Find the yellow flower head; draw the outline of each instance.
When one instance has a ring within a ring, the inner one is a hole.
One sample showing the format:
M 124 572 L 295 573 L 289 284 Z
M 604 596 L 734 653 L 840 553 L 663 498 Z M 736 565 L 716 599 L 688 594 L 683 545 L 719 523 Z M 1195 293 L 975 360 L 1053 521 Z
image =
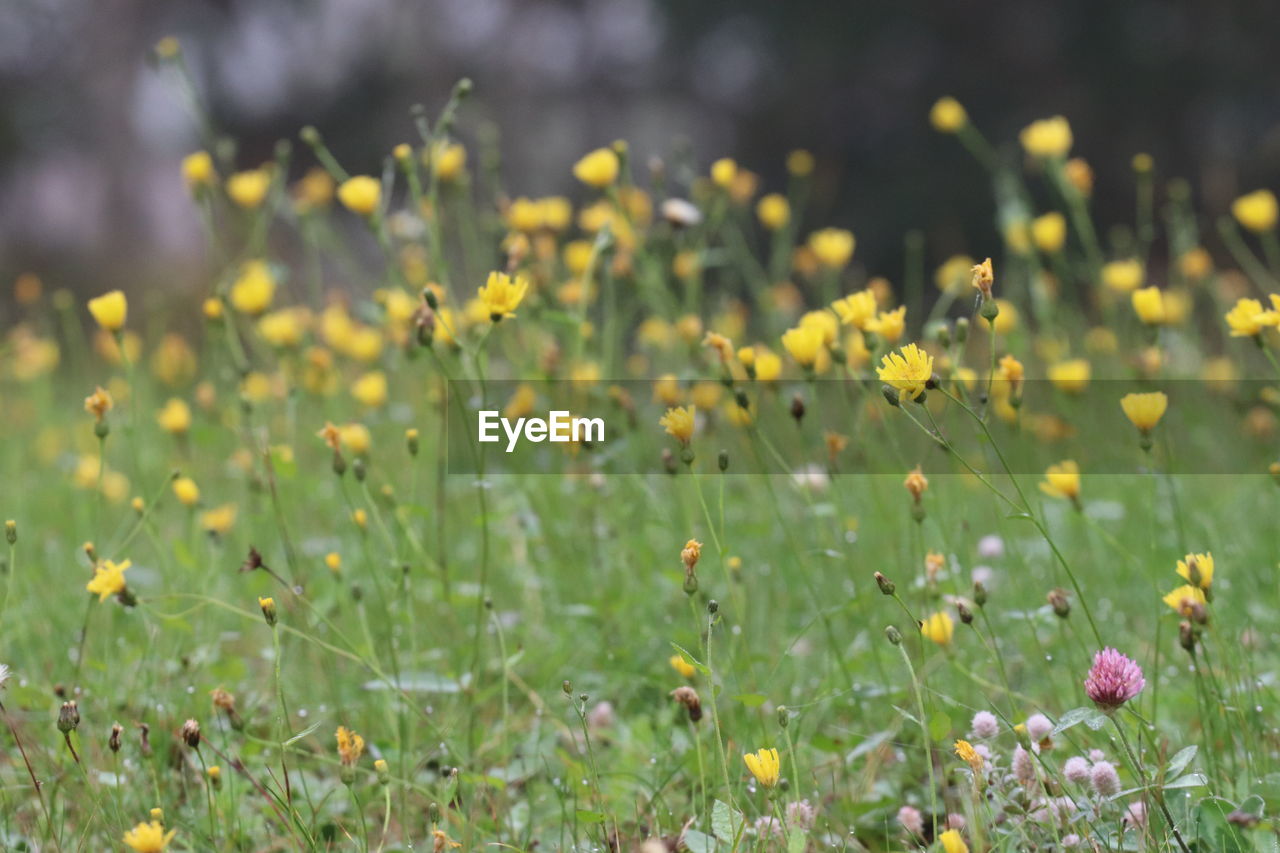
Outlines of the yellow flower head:
M 268 264 L 261 260 L 249 260 L 242 265 L 238 276 L 231 286 L 230 293 L 230 302 L 236 310 L 246 314 L 255 315 L 263 313 L 273 302 L 276 282 Z
M 1091 365 L 1086 359 L 1071 359 L 1052 364 L 1047 371 L 1048 377 L 1055 387 L 1062 391 L 1075 394 L 1083 392 L 1089 383 L 1091 376 Z
M 1247 229 L 1259 233 L 1273 229 L 1276 225 L 1278 208 L 1276 196 L 1269 190 L 1261 189 L 1239 197 L 1232 204 L 1232 214 L 1241 225 Z
M 1164 295 L 1159 288 L 1153 286 L 1133 291 L 1131 298 L 1134 310 L 1141 322 L 1148 325 L 1161 325 L 1166 323 L 1168 319 L 1165 304 Z
M 496 322 L 506 317 L 515 316 L 515 310 L 524 298 L 529 286 L 528 280 L 518 274 L 513 278 L 505 272 L 494 271 L 489 274 L 486 284 L 478 289 L 478 297 L 492 321 Z
M 956 133 L 968 123 L 968 117 L 965 109 L 954 97 L 946 96 L 937 100 L 930 110 L 929 119 L 934 129 L 942 133 Z
M 786 167 L 789 174 L 795 177 L 801 178 L 806 177 L 812 173 L 815 165 L 815 159 L 810 151 L 802 149 L 790 151 L 786 159 Z
M 1078 500 L 1081 489 L 1080 474 L 1078 464 L 1071 459 L 1049 466 L 1046 472 L 1044 481 L 1039 484 L 1041 491 L 1050 496 L 1070 500 L 1074 502 Z
M 923 473 L 921 466 L 918 465 L 909 472 L 903 483 L 904 487 L 912 497 L 915 503 L 919 503 L 923 495 L 927 490 L 929 485 L 929 481 Z
M 1168 399 L 1166 393 L 1159 392 L 1130 393 L 1121 399 L 1121 406 L 1127 418 L 1143 433 L 1149 432 L 1156 426 L 1166 412 L 1168 405 Z
M 909 343 L 898 352 L 888 353 L 882 358 L 882 364 L 877 370 L 880 380 L 898 391 L 899 399 L 917 399 L 924 391 L 933 374 L 933 357 L 914 343 Z
M 1240 298 L 1232 309 L 1224 316 L 1233 337 L 1253 337 L 1261 334 L 1264 329 L 1280 322 L 1280 313 L 1265 309 L 1259 300 L 1248 298 Z
M 1073 142 L 1072 132 L 1068 122 L 1063 116 L 1055 116 L 1050 118 L 1038 120 L 1024 128 L 1020 133 L 1020 141 L 1025 151 L 1034 158 L 1064 158 L 1070 150 Z
M 688 679 L 693 677 L 696 672 L 696 668 L 680 654 L 673 654 L 668 661 L 671 667 L 684 678 Z
M 363 405 L 369 408 L 376 408 L 382 406 L 388 399 L 388 385 L 386 375 L 381 371 L 372 371 L 361 376 L 352 384 L 351 393 L 354 398 Z
M 849 262 L 855 250 L 856 242 L 854 235 L 849 230 L 834 228 L 826 228 L 810 234 L 807 243 L 809 248 L 822 266 L 834 270 L 843 269 Z
M 939 611 L 929 616 L 922 622 L 920 627 L 921 633 L 925 638 L 938 645 L 945 646 L 951 642 L 954 631 L 954 621 L 950 615 L 944 611 Z
M 101 422 L 107 412 L 113 408 L 114 402 L 110 393 L 99 386 L 92 394 L 85 398 L 84 405 L 85 411 L 93 415 L 96 421 Z
M 755 370 L 755 376 L 758 381 L 765 382 L 775 381 L 782 373 L 782 360 L 780 356 L 768 349 L 758 348 L 755 354 L 754 364 Z
M 905 316 L 907 309 L 906 304 L 890 311 L 880 312 L 877 316 L 866 323 L 865 331 L 877 333 L 886 343 L 894 344 L 900 339 L 905 330 Z
M 237 514 L 237 506 L 233 504 L 226 504 L 204 511 L 200 516 L 200 527 L 207 532 L 224 536 L 234 524 Z
M 692 437 L 695 424 L 695 408 L 692 404 L 688 406 L 669 408 L 664 415 L 660 418 L 659 423 L 666 431 L 670 435 L 675 438 L 683 445 L 688 445 Z
M 1144 270 L 1141 261 L 1135 258 L 1107 262 L 1103 267 L 1101 273 L 1102 282 L 1108 288 L 1116 292 L 1125 293 L 1134 291 L 1140 287 L 1144 279 Z
M 1055 253 L 1061 250 L 1066 240 L 1067 229 L 1065 217 L 1060 213 L 1054 211 L 1045 214 L 1034 219 L 1031 224 L 1031 234 L 1033 242 L 1040 251 L 1049 254 Z
M 239 172 L 232 175 L 227 179 L 226 186 L 227 194 L 237 206 L 246 209 L 256 209 L 261 205 L 270 187 L 272 180 L 271 172 L 266 168 Z
M 781 336 L 781 342 L 788 353 L 797 363 L 806 368 L 813 368 L 824 345 L 824 332 L 814 324 L 803 324 L 789 330 Z
M 187 186 L 192 190 L 213 185 L 216 181 L 218 176 L 211 156 L 207 151 L 200 150 L 188 155 L 183 159 L 181 169 L 183 178 Z
M 759 783 L 769 788 L 775 787 L 778 783 L 780 778 L 780 758 L 777 750 L 772 748 L 767 749 L 763 748 L 754 753 L 744 754 L 743 759 L 748 769 Z
M 436 174 L 441 181 L 449 182 L 455 180 L 464 172 L 467 159 L 466 149 L 460 144 L 441 141 L 434 148 L 434 152 L 428 164 L 434 169 Z M 427 157 L 425 150 L 423 157 Z
M 186 402 L 177 398 L 170 398 L 165 405 L 157 414 L 157 422 L 163 430 L 175 435 L 185 434 L 189 430 L 192 420 L 192 416 L 190 408 Z
M 1188 616 L 1197 605 L 1203 606 L 1206 602 L 1206 597 L 1203 589 L 1197 586 L 1193 586 L 1188 584 L 1175 589 L 1163 597 L 1163 601 L 1171 608 L 1181 615 Z
M 152 821 L 139 823 L 132 829 L 126 832 L 123 837 L 123 843 L 138 853 L 163 853 L 176 834 L 176 830 L 171 830 L 166 833 L 162 824 L 157 819 Z
M 733 183 L 738 171 L 737 163 L 732 158 L 722 158 L 715 161 L 710 168 L 710 176 L 713 183 L 723 189 L 728 189 Z
M 620 168 L 619 158 L 611 148 L 599 148 L 590 152 L 580 159 L 573 167 L 573 174 L 580 181 L 592 187 L 603 188 L 613 183 L 617 178 Z
M 124 590 L 126 586 L 124 575 L 125 571 L 131 566 L 131 560 L 125 560 L 119 563 L 107 560 L 95 565 L 94 576 L 86 585 L 86 590 L 99 596 L 100 602 L 105 602 L 107 598 L 117 594 Z
M 88 301 L 87 306 L 94 319 L 101 328 L 109 332 L 119 331 L 125 324 L 127 316 L 127 298 L 121 290 L 114 290 Z
M 337 750 L 341 761 L 344 766 L 354 766 L 363 753 L 365 745 L 364 738 L 353 730 L 340 725 L 336 731 Z
M 1214 572 L 1214 560 L 1211 552 L 1196 554 L 1188 554 L 1177 563 L 1177 574 L 1186 579 L 1188 583 L 1203 590 L 1208 590 L 1212 584 Z
M 172 489 L 179 502 L 188 507 L 194 506 L 199 500 L 200 494 L 198 486 L 192 478 L 183 476 L 174 480 L 172 484 Z
M 968 741 L 961 739 L 954 742 L 954 750 L 956 755 L 970 766 L 974 773 L 981 772 L 985 760 L 981 756 Z
M 756 205 L 756 214 L 761 224 L 770 231 L 778 231 L 787 225 L 790 219 L 790 205 L 785 196 L 777 193 L 771 193 L 762 197 Z
M 338 198 L 343 205 L 353 212 L 363 216 L 370 216 L 378 209 L 381 199 L 381 184 L 377 179 L 364 175 L 358 175 L 348 179 L 341 184 L 337 191 Z
M 939 841 L 942 843 L 943 853 L 969 853 L 969 848 L 958 829 L 948 829 L 939 836 Z
M 982 263 L 971 266 L 971 283 L 973 288 L 979 291 L 984 299 L 992 297 L 992 289 L 994 281 L 994 272 L 991 258 L 987 258 Z
M 868 324 L 875 316 L 877 312 L 877 301 L 874 293 L 869 289 L 864 289 L 841 298 L 832 303 L 832 307 L 842 324 L 852 326 L 861 330 L 866 328 Z

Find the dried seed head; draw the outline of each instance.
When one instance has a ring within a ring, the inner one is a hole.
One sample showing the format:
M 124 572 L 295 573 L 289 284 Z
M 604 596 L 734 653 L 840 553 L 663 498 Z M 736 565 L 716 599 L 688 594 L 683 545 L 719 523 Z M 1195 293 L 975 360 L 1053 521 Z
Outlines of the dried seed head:
M 108 743 L 110 751 L 114 753 L 118 753 L 121 747 L 121 736 L 124 728 L 116 722 L 112 727 Z
M 699 694 L 691 687 L 686 685 L 676 688 L 670 694 L 675 700 L 687 709 L 690 721 L 696 723 L 702 718 L 702 709 Z
M 181 727 L 180 734 L 182 739 L 190 749 L 195 749 L 199 748 L 201 738 L 200 727 L 197 721 L 193 719 L 187 719 Z
M 1067 592 L 1060 588 L 1055 588 L 1048 593 L 1046 597 L 1054 612 L 1057 616 L 1064 619 L 1068 617 L 1070 613 L 1071 607 Z
M 57 722 L 57 728 L 64 734 L 68 734 L 77 728 L 80 722 L 80 716 L 77 705 L 75 700 L 64 701 L 61 705 Z

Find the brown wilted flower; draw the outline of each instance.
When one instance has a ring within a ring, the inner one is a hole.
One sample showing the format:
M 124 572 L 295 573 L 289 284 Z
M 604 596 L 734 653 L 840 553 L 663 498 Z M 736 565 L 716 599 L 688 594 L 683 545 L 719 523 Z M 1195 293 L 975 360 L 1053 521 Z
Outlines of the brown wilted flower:
M 699 696 L 692 686 L 682 685 L 669 693 L 673 698 L 687 709 L 690 721 L 697 723 L 702 717 L 702 708 Z
M 183 724 L 180 731 L 180 736 L 189 748 L 194 749 L 198 749 L 201 741 L 201 735 L 199 723 L 193 719 L 188 719 Z
M 985 261 L 972 267 L 972 286 L 980 292 L 984 301 L 991 298 L 994 279 L 992 260 L 988 257 Z
M 921 501 L 923 495 L 928 488 L 929 482 L 927 478 L 923 474 L 921 466 L 917 465 L 913 470 L 909 472 L 903 483 L 904 486 L 911 496 L 914 503 L 918 505 Z
M 121 747 L 121 736 L 123 732 L 123 727 L 116 722 L 112 727 L 108 743 L 109 748 L 112 753 L 118 753 Z
M 94 392 L 85 398 L 84 405 L 85 411 L 93 415 L 96 421 L 101 423 L 107 412 L 113 408 L 114 403 L 112 397 L 106 390 L 99 386 L 95 388 Z

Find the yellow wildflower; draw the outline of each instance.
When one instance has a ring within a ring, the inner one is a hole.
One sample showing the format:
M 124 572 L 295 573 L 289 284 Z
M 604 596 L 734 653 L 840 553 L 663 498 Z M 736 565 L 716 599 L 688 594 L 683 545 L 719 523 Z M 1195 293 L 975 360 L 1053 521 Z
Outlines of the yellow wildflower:
M 877 370 L 879 379 L 898 391 L 899 400 L 920 398 L 933 374 L 933 357 L 914 343 L 909 343 L 898 352 L 886 354 L 882 359 L 882 364 Z
M 764 196 L 757 202 L 756 211 L 758 219 L 765 228 L 771 231 L 777 231 L 785 227 L 790 219 L 790 206 L 788 200 L 782 194 L 772 193 Z
M 961 739 L 955 741 L 954 746 L 955 754 L 962 760 L 968 764 L 974 773 L 980 772 L 984 766 L 984 761 L 982 757 L 968 741 Z
M 922 622 L 920 627 L 921 633 L 925 638 L 938 645 L 945 646 L 951 642 L 954 631 L 954 621 L 950 615 L 942 610 L 929 616 Z
M 759 783 L 769 788 L 775 787 L 778 783 L 780 778 L 780 758 L 777 750 L 772 748 L 762 748 L 755 753 L 744 754 L 743 759 L 748 769 Z
M 1141 432 L 1146 433 L 1155 427 L 1166 412 L 1168 404 L 1167 395 L 1163 392 L 1148 392 L 1144 393 L 1130 393 L 1121 399 L 1121 406 L 1126 416 Z
M 843 269 L 849 262 L 855 250 L 856 242 L 854 235 L 849 230 L 834 228 L 825 228 L 809 235 L 807 245 L 822 266 L 832 270 Z
M 388 399 L 388 385 L 386 375 L 381 371 L 371 371 L 360 376 L 353 384 L 351 388 L 351 393 L 354 398 L 363 405 L 369 408 L 376 408 L 382 406 Z
M 478 289 L 478 296 L 491 320 L 497 322 L 506 317 L 515 316 L 515 310 L 523 299 L 528 289 L 529 283 L 523 276 L 518 275 L 513 277 L 503 272 L 494 271 L 489 274 L 486 284 Z
M 1031 224 L 1031 233 L 1032 239 L 1037 248 L 1042 252 L 1050 254 L 1060 251 L 1065 243 L 1067 230 L 1065 217 L 1060 213 L 1052 211 L 1034 219 Z
M 612 184 L 618 176 L 620 165 L 617 154 L 611 148 L 599 148 L 590 152 L 579 160 L 573 167 L 573 174 L 580 181 L 590 186 L 602 188 Z
M 1047 371 L 1048 377 L 1055 387 L 1062 391 L 1069 393 L 1080 393 L 1084 391 L 1090 381 L 1091 373 L 1090 363 L 1084 359 L 1071 359 L 1052 364 Z
M 933 128 L 942 133 L 955 134 L 969 122 L 966 110 L 954 97 L 944 96 L 936 101 L 930 110 L 929 119 Z
M 1260 189 L 1240 197 L 1232 203 L 1231 212 L 1238 222 L 1248 230 L 1259 233 L 1271 230 L 1276 226 L 1278 208 L 1276 196 L 1270 190 Z
M 696 672 L 696 668 L 680 654 L 674 654 L 669 659 L 669 665 L 684 678 L 688 679 L 693 677 Z
M 230 302 L 236 310 L 246 314 L 259 315 L 269 308 L 274 298 L 276 282 L 270 268 L 266 262 L 261 260 L 251 260 L 244 263 L 236 280 L 232 283 L 230 291 Z
M 85 398 L 84 405 L 85 411 L 93 415 L 96 421 L 101 422 L 107 412 L 113 408 L 114 402 L 110 393 L 100 386 L 95 388 L 94 392 Z
M 193 479 L 189 477 L 183 476 L 175 479 L 172 484 L 172 489 L 174 494 L 183 505 L 189 507 L 194 506 L 199 500 L 200 493 L 197 485 Z
M 1081 490 L 1081 482 L 1078 464 L 1072 460 L 1065 460 L 1050 466 L 1046 471 L 1045 478 L 1039 485 L 1041 491 L 1047 495 L 1072 501 L 1077 503 Z
M 119 563 L 108 560 L 98 563 L 94 568 L 94 576 L 86 585 L 86 591 L 99 596 L 100 602 L 104 602 L 110 597 L 119 593 L 125 589 L 126 585 L 124 574 L 131 565 L 131 561 L 127 559 Z
M 1177 563 L 1177 574 L 1185 579 L 1192 585 L 1208 591 L 1212 583 L 1214 574 L 1214 560 L 1211 552 L 1196 554 L 1188 554 Z
M 1162 600 L 1172 609 L 1182 615 L 1188 616 L 1197 605 L 1203 606 L 1206 602 L 1206 596 L 1202 588 L 1188 584 L 1177 588 L 1165 595 Z
M 879 313 L 876 317 L 866 322 L 865 331 L 877 333 L 886 343 L 893 344 L 900 339 L 905 330 L 905 316 L 908 306 L 902 305 L 895 309 Z
M 713 183 L 723 189 L 728 189 L 733 183 L 738 171 L 737 163 L 732 158 L 722 158 L 715 161 L 710 168 L 710 176 Z
M 939 836 L 943 849 L 943 853 L 969 853 L 969 848 L 958 829 L 948 829 Z
M 343 726 L 339 726 L 335 733 L 338 753 L 342 764 L 349 767 L 355 765 L 363 753 L 365 745 L 364 738 L 353 730 L 348 729 Z
M 1133 291 L 1131 298 L 1134 310 L 1140 320 L 1146 325 L 1161 325 L 1166 323 L 1168 319 L 1165 304 L 1164 296 L 1159 288 L 1153 286 Z
M 126 832 L 123 837 L 123 843 L 138 853 L 162 853 L 168 846 L 176 834 L 176 830 L 170 830 L 166 833 L 162 823 L 156 820 L 138 823 L 133 829 Z
M 359 175 L 348 179 L 339 186 L 337 193 L 340 202 L 351 211 L 360 215 L 369 216 L 376 212 L 381 200 L 381 183 L 371 176 Z
M 186 156 L 183 160 L 181 166 L 182 176 L 189 189 L 195 189 L 213 185 L 216 181 L 218 176 L 211 156 L 207 151 L 200 150 Z
M 866 328 L 868 323 L 874 318 L 877 312 L 877 303 L 874 293 L 869 289 L 864 289 L 841 298 L 832 303 L 832 307 L 842 324 L 849 325 L 861 330 Z
M 261 205 L 270 187 L 272 179 L 271 172 L 266 168 L 239 172 L 230 176 L 226 183 L 226 190 L 228 195 L 237 206 L 246 209 L 256 209 Z
M 1064 158 L 1070 150 L 1073 142 L 1073 135 L 1068 121 L 1063 116 L 1055 116 L 1051 118 L 1038 120 L 1023 129 L 1019 137 L 1024 150 L 1031 156 L 1039 158 Z
M 1262 304 L 1259 300 L 1248 298 L 1240 298 L 1232 309 L 1225 315 L 1225 319 L 1231 331 L 1231 337 L 1255 337 L 1261 334 L 1266 327 L 1275 326 L 1280 319 L 1280 315 L 1273 311 L 1264 309 Z
M 781 336 L 781 342 L 788 353 L 797 363 L 806 368 L 813 368 L 824 345 L 824 334 L 822 330 L 813 324 L 805 325 L 803 324 L 789 330 Z
M 1103 284 L 1108 288 L 1114 291 L 1124 293 L 1135 291 L 1143 283 L 1144 271 L 1141 261 L 1135 258 L 1131 258 L 1108 262 L 1102 267 L 1101 276 Z
M 121 290 L 114 290 L 88 301 L 87 306 L 94 319 L 102 329 L 111 332 L 119 331 L 124 325 L 127 317 L 127 298 Z
M 658 422 L 665 429 L 668 434 L 674 437 L 683 445 L 688 445 L 692 437 L 695 424 L 695 406 L 669 408 Z
M 162 429 L 172 434 L 179 435 L 186 433 L 189 429 L 192 421 L 191 409 L 186 402 L 177 398 L 170 398 L 165 405 L 157 414 L 157 422 Z

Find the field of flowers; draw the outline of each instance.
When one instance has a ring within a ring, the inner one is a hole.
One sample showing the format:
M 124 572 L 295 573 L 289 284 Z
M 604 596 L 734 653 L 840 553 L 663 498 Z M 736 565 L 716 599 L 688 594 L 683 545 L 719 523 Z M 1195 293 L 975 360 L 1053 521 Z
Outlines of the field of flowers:
M 271 163 L 249 163 L 215 130 L 172 179 L 184 181 L 207 232 L 208 293 L 198 299 L 114 291 L 84 301 L 34 271 L 18 278 L 0 346 L 0 511 L 7 539 L 0 547 L 0 847 L 6 850 L 263 851 L 269 850 L 916 851 L 1280 851 L 1275 577 L 1280 566 L 1280 243 L 1275 195 L 1258 189 L 1223 211 L 1198 211 L 1189 186 L 1135 155 L 1131 210 L 1093 210 L 1093 175 L 1062 116 L 1031 123 L 1017 140 L 989 142 L 957 101 L 941 98 L 926 119 L 989 172 L 1003 242 L 940 263 L 909 237 L 900 282 L 858 265 L 854 232 L 814 220 L 806 202 L 821 165 L 803 149 L 787 157 L 785 186 L 771 187 L 735 161 L 640 160 L 619 140 L 566 163 L 580 186 L 574 197 L 527 198 L 487 146 L 457 139 L 454 122 L 471 89 L 463 80 L 447 104 L 412 111 L 418 132 L 378 164 L 338 162 L 313 127 L 280 144 Z M 475 413 L 489 408 L 514 421 L 561 409 L 605 422 L 603 438 L 507 448 L 477 440 Z M 178 44 L 157 46 L 158 71 L 191 93 Z

